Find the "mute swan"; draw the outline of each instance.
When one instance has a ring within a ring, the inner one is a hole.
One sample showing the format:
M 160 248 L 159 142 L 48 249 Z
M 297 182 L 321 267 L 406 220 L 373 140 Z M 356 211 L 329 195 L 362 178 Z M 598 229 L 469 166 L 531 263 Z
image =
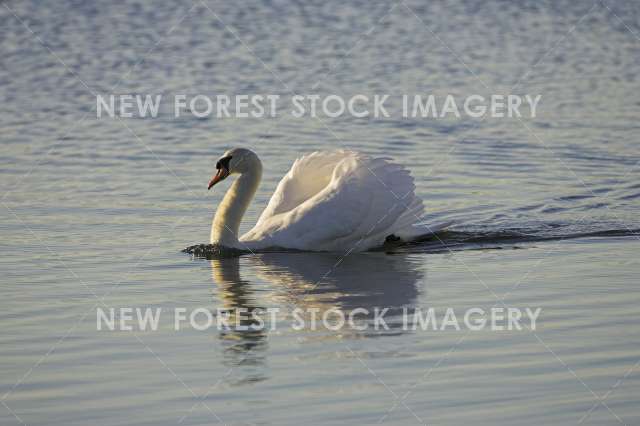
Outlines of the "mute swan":
M 385 158 L 375 158 L 351 151 L 343 150 L 310 153 L 297 159 L 278 185 L 267 206 L 252 229 L 238 239 L 240 222 L 256 192 L 262 176 L 262 163 L 254 152 L 243 147 L 226 151 L 216 164 L 217 171 L 208 184 L 208 190 L 234 173 L 239 175 L 227 191 L 214 216 L 211 229 L 211 243 L 228 248 L 253 251 L 269 248 L 279 248 L 312 251 L 361 251 L 381 246 L 387 241 L 409 242 L 444 228 L 447 224 L 427 228 L 416 224 L 418 218 L 423 212 L 423 203 L 414 194 L 415 185 L 409 171 Z

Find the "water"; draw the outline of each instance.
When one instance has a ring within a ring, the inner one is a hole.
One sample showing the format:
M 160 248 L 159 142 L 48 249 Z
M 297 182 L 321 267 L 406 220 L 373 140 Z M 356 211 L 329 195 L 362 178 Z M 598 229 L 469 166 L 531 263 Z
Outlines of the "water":
M 2 254 L 0 424 L 299 424 L 417 424 L 568 424 L 636 424 L 640 419 L 638 292 L 638 115 L 640 10 L 635 2 L 449 2 L 445 4 L 344 2 L 251 4 L 127 1 L 123 4 L 25 1 L 3 3 L 0 78 Z M 347 146 L 374 155 L 391 156 L 411 169 L 432 221 L 456 221 L 450 232 L 437 241 L 388 253 L 342 254 L 270 253 L 204 261 L 179 252 L 186 246 L 207 242 L 211 215 L 223 191 L 205 191 L 216 158 L 230 146 L 246 146 L 258 152 L 265 166 L 263 183 L 242 227 L 253 224 L 281 176 L 301 152 Z M 175 118 L 165 111 L 156 119 L 96 119 L 94 93 L 210 94 L 270 93 L 288 96 L 292 92 L 325 94 L 456 94 L 527 93 L 543 95 L 536 119 L 359 119 L 344 117 L 322 122 L 283 115 L 270 119 Z M 509 307 L 542 307 L 537 331 L 402 330 L 401 308 L 490 308 L 503 299 Z M 173 308 L 281 308 L 275 331 L 172 329 Z M 390 307 L 390 330 L 292 330 L 294 305 L 321 310 Z M 97 307 L 162 307 L 164 311 L 158 331 L 96 331 Z

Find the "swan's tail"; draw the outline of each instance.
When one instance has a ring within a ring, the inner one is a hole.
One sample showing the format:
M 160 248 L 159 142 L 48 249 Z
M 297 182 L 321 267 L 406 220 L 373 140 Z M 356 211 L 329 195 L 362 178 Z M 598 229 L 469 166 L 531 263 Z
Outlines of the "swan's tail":
M 433 237 L 433 235 L 447 228 L 453 224 L 453 221 L 450 221 L 431 225 L 426 224 L 412 225 L 405 228 L 393 234 L 404 243 L 418 242 Z
M 438 232 L 452 225 L 452 221 L 435 224 L 428 224 L 423 222 L 424 208 L 423 202 L 420 198 L 415 197 L 396 221 L 392 228 L 393 232 L 386 236 L 388 241 L 395 239 L 397 241 L 401 243 L 406 243 L 417 242 L 431 237 Z

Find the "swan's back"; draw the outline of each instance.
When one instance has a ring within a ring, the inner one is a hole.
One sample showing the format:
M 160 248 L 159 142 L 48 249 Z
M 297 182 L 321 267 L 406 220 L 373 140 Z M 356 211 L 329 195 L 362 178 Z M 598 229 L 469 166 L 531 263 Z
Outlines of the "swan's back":
M 423 212 L 423 204 L 415 195 L 414 181 L 408 170 L 386 158 L 376 158 L 350 151 L 338 150 L 325 152 L 315 152 L 297 159 L 288 173 L 284 176 L 254 228 L 242 237 L 242 241 L 257 248 L 284 247 L 305 250 L 321 250 L 332 251 L 363 250 L 382 245 L 388 235 L 408 234 Z

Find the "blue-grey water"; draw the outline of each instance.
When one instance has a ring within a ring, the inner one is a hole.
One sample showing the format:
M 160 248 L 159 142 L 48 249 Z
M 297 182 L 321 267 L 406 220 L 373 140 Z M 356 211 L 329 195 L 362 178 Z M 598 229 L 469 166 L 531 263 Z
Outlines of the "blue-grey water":
M 640 6 L 634 1 L 587 1 L 308 2 L 136 1 L 110 2 L 10 0 L 0 3 L 0 197 L 1 260 L 0 425 L 318 424 L 639 424 L 640 418 L 639 235 Z M 303 152 L 342 147 L 394 158 L 411 169 L 432 222 L 454 221 L 452 229 L 438 240 L 392 253 L 272 253 L 208 260 L 180 253 L 185 246 L 207 242 L 211 217 L 225 190 L 205 191 L 217 157 L 232 146 L 247 146 L 258 153 L 264 164 L 263 182 L 241 228 L 249 229 L 293 160 Z M 187 113 L 177 119 L 165 105 L 157 118 L 97 118 L 96 94 L 121 94 L 312 94 L 427 94 L 465 96 L 515 93 L 542 95 L 536 117 L 510 118 L 297 118 L 285 113 L 273 118 L 197 118 Z M 542 309 L 536 330 L 404 330 L 400 323 L 401 309 L 489 308 L 502 306 Z M 275 330 L 173 329 L 173 309 L 280 308 Z M 390 330 L 294 330 L 291 311 L 295 306 L 319 310 L 390 307 Z M 97 308 L 163 308 L 158 330 L 97 331 Z

